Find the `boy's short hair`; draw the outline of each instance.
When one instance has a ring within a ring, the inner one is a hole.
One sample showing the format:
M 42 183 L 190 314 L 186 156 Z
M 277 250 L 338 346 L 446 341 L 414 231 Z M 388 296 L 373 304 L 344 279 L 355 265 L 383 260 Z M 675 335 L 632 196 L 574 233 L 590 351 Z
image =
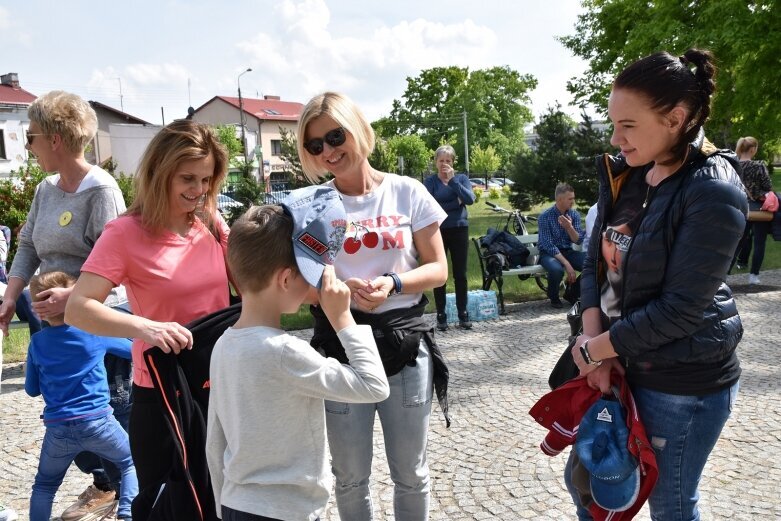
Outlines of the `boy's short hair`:
M 58 288 L 68 288 L 74 286 L 77 279 L 66 273 L 59 271 L 53 271 L 33 276 L 29 283 L 31 298 L 34 303 L 42 300 L 37 297 L 38 293 L 42 292 L 49 289 Z M 64 321 L 64 313 L 50 318 L 57 320 Z
M 277 205 L 264 205 L 252 207 L 234 223 L 229 234 L 227 260 L 229 270 L 240 292 L 257 292 L 266 288 L 271 283 L 272 275 L 280 269 L 291 268 L 296 272 L 298 271 L 292 244 L 293 219 L 285 213 L 282 207 Z

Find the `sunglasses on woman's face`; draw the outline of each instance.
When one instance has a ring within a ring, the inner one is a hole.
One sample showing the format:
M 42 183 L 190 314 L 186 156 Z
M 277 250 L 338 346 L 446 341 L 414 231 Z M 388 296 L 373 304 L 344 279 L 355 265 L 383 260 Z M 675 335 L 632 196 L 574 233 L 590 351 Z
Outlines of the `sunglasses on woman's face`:
M 42 136 L 46 134 L 38 133 L 32 133 L 29 131 L 26 132 L 27 144 L 28 146 L 32 146 L 35 137 L 38 136 Z
M 332 147 L 337 147 L 343 145 L 346 140 L 346 133 L 344 128 L 339 127 L 326 133 L 323 138 L 314 138 L 307 141 L 303 144 L 304 148 L 312 155 L 315 156 L 319 155 L 323 152 L 325 143 Z

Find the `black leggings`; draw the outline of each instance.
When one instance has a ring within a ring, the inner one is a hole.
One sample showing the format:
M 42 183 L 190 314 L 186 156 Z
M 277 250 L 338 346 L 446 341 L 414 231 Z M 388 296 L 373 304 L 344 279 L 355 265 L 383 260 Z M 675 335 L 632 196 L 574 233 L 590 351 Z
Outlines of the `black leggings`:
M 469 234 L 467 225 L 462 227 L 440 229 L 446 254 L 450 252 L 454 283 L 455 287 L 456 307 L 460 316 L 467 311 L 467 262 L 468 256 Z M 446 284 L 433 289 L 437 313 L 444 314 L 446 305 Z
M 133 401 L 130 416 L 130 423 L 129 428 L 131 452 L 135 465 L 139 488 L 139 493 L 149 486 L 158 486 L 162 483 L 171 467 L 172 459 L 175 449 L 165 418 L 161 412 L 155 390 L 151 388 L 141 387 L 133 384 Z M 134 501 L 132 507 L 133 519 L 147 519 L 152 505 L 142 504 L 138 501 Z M 143 495 L 139 494 L 138 499 Z

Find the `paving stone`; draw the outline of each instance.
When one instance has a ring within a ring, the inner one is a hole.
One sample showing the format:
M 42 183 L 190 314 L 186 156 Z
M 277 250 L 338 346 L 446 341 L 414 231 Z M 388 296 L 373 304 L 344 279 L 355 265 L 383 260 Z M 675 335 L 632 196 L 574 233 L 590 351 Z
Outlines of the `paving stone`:
M 545 301 L 508 305 L 509 314 L 493 321 L 475 322 L 471 332 L 453 328 L 437 336 L 451 373 L 449 396 L 453 425 L 447 430 L 436 403 L 432 412 L 428 457 L 431 471 L 431 520 L 514 520 L 558 521 L 574 519 L 574 509 L 561 477 L 568 452 L 549 458 L 538 447 L 546 433 L 528 414 L 528 410 L 547 390 L 547 376 L 565 345 L 569 330 L 564 311 L 551 309 Z M 743 371 L 739 399 L 704 471 L 700 487 L 702 519 L 757 520 L 781 520 L 781 373 L 779 355 L 781 292 L 748 293 L 737 290 L 736 299 L 746 332 L 738 349 Z M 3 368 L 0 402 L 0 502 L 17 509 L 21 520 L 27 520 L 29 496 L 44 430 L 39 418 L 43 405 L 41 398 L 30 398 L 24 393 L 22 364 L 7 364 Z M 376 421 L 372 492 L 376 521 L 393 521 L 393 486 L 388 474 L 380 425 Z M 72 465 L 55 500 L 54 513 L 59 514 L 91 481 Z M 781 288 L 781 270 L 762 271 L 763 284 Z M 332 499 L 321 521 L 338 521 L 339 516 Z M 730 285 L 746 285 L 747 275 L 729 276 Z M 650 520 L 646 506 L 635 519 Z M 294 333 L 308 340 L 312 330 Z

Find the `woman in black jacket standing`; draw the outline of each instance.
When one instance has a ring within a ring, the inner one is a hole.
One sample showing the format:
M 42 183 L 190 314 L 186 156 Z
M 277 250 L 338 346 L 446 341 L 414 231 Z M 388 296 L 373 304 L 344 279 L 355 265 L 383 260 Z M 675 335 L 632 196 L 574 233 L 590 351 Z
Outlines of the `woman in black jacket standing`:
M 698 520 L 698 482 L 707 459 L 731 411 L 737 394 L 740 366 L 735 350 L 744 330 L 725 277 L 746 223 L 747 201 L 735 168 L 738 160 L 732 152 L 717 149 L 705 139 L 702 128 L 709 114 L 715 68 L 709 51 L 690 50 L 678 58 L 662 51 L 629 65 L 615 80 L 607 108 L 614 127 L 611 143 L 622 150 L 618 157 L 601 156 L 597 162 L 601 185 L 598 214 L 581 281 L 584 332 L 572 349 L 573 358 L 592 388 L 609 392 L 611 370 L 626 375 L 657 459 L 659 478 L 648 502 L 653 520 Z M 571 482 L 572 459 L 564 475 L 581 519 L 591 519 Z

